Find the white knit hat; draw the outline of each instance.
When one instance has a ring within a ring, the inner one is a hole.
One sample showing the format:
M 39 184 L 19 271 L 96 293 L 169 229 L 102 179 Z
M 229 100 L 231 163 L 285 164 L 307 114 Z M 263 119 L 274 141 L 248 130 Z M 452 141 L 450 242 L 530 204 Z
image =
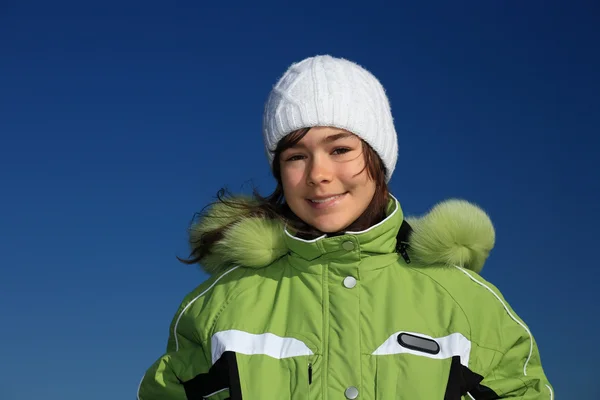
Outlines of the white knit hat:
M 362 138 L 378 153 L 386 168 L 386 180 L 389 181 L 395 168 L 398 150 L 397 137 L 389 103 L 383 87 L 374 75 L 362 67 L 348 60 L 322 55 L 308 58 L 292 65 L 272 89 L 265 106 L 263 121 L 263 136 L 266 152 L 271 166 L 273 161 L 273 153 L 279 141 L 288 134 L 298 129 L 319 126 L 329 126 L 347 130 Z

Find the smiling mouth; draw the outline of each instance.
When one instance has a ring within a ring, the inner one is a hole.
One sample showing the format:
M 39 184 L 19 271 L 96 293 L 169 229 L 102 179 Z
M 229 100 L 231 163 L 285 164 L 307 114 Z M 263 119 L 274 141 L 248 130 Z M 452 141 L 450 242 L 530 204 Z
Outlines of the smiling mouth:
M 313 206 L 315 208 L 323 208 L 331 206 L 337 204 L 338 200 L 345 196 L 348 192 L 340 194 L 331 196 L 330 196 L 326 198 L 312 199 L 307 199 L 307 202 Z
M 310 199 L 311 202 L 318 203 L 325 203 L 332 200 L 340 197 L 344 195 L 342 194 L 338 195 L 335 195 L 327 198 L 321 199 Z

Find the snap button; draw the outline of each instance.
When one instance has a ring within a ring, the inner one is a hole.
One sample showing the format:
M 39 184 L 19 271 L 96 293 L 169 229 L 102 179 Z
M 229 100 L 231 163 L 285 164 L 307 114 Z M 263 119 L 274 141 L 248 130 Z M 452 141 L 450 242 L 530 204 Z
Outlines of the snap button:
M 349 276 L 344 279 L 343 283 L 345 287 L 350 289 L 355 287 L 357 283 L 357 281 L 354 277 L 350 276 Z
M 345 250 L 350 251 L 354 249 L 354 243 L 351 241 L 346 241 L 342 243 L 342 248 Z
M 355 399 L 357 398 L 359 393 L 357 388 L 352 386 L 350 387 L 348 387 L 345 392 L 345 397 L 348 399 Z

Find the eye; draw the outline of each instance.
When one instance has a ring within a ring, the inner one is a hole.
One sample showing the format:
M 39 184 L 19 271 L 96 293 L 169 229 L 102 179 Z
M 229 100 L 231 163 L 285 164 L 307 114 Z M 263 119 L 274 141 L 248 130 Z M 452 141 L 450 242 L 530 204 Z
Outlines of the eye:
M 303 159 L 305 157 L 302 155 L 293 155 L 286 158 L 285 159 L 286 162 L 291 161 L 295 161 Z
M 337 155 L 341 155 L 346 153 L 350 151 L 351 151 L 351 149 L 343 147 L 339 147 L 341 148 L 336 148 L 332 153 Z

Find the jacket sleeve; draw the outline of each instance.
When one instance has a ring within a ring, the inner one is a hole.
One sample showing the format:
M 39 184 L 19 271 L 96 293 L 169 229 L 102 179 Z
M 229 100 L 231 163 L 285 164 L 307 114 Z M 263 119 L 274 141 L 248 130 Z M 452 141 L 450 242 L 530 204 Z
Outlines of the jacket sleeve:
M 501 316 L 491 325 L 495 327 L 501 338 L 500 348 L 494 352 L 489 368 L 480 384 L 480 388 L 490 388 L 498 397 L 486 397 L 480 394 L 479 398 L 486 399 L 490 398 L 533 400 L 554 400 L 553 389 L 546 376 L 543 369 L 539 350 L 531 331 L 510 306 L 495 287 L 494 290 L 497 299 L 502 306 L 503 310 L 499 310 Z M 473 396 L 476 400 L 479 396 Z
M 497 353 L 498 362 L 486 375 L 480 385 L 489 388 L 497 395 L 499 399 L 514 398 L 525 400 L 554 400 L 553 389 L 545 375 L 542 367 L 539 352 L 534 339 L 523 328 L 524 334 L 513 338 L 512 346 L 503 354 Z
M 184 385 L 184 381 L 189 381 L 195 377 L 204 374 L 208 372 L 210 366 L 205 356 L 203 348 L 199 345 L 168 352 L 155 361 L 146 372 L 140 383 L 137 396 L 138 400 L 187 400 L 186 389 Z
M 211 339 L 204 327 L 209 326 L 213 318 L 222 311 L 222 305 L 227 303 L 226 294 L 230 293 L 229 288 L 221 289 L 216 295 L 213 287 L 224 277 L 237 268 L 233 268 L 220 275 L 213 275 L 185 296 L 172 320 L 165 353 L 148 368 L 139 384 L 137 400 L 188 400 L 206 398 L 217 400 L 224 399 L 229 395 L 231 383 L 229 369 L 235 367 L 234 360 L 227 354 L 213 362 Z M 230 283 L 234 285 L 238 282 L 234 278 Z
M 203 299 L 205 291 L 202 286 L 197 289 L 200 294 L 195 291 L 184 298 L 173 318 L 169 330 L 169 335 L 165 353 L 156 360 L 146 371 L 139 385 L 137 400 L 189 400 L 198 394 L 197 381 L 206 379 L 212 366 L 210 353 L 205 350 L 210 351 L 210 343 L 204 343 L 201 339 L 199 316 L 197 311 L 190 312 L 192 305 L 200 303 Z M 211 396 L 211 400 L 220 398 Z

